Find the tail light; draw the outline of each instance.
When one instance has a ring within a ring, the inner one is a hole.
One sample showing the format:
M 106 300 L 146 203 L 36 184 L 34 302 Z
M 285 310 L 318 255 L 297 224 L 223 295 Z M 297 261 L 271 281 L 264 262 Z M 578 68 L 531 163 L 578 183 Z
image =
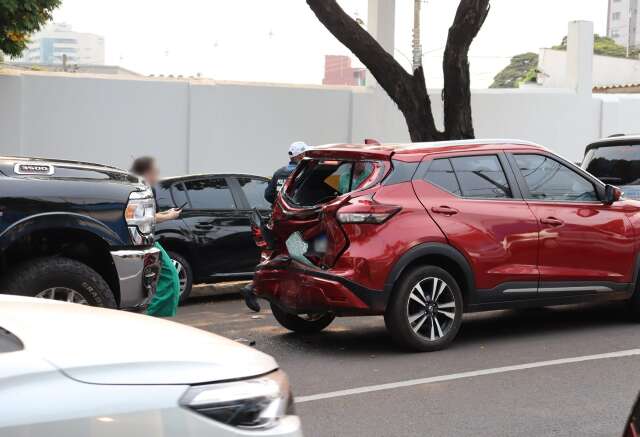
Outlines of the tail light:
M 401 209 L 399 206 L 381 204 L 369 199 L 363 199 L 355 203 L 346 206 L 339 209 L 337 213 L 338 221 L 343 224 L 381 224 L 387 221 Z
M 270 250 L 273 246 L 273 237 L 264 221 L 262 217 L 255 208 L 250 217 L 250 223 L 252 236 L 257 247 L 263 250 Z
M 262 236 L 262 231 L 259 227 L 252 224 L 251 226 L 251 230 L 252 236 L 257 247 L 262 249 L 267 247 L 267 243 L 264 239 L 263 234 Z

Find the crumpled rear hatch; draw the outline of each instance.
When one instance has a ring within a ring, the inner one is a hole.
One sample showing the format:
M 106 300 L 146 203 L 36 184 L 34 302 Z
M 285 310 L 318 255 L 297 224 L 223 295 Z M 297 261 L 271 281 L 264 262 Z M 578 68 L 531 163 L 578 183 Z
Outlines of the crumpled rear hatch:
M 264 256 L 271 259 L 286 256 L 309 267 L 331 268 L 350 243 L 338 219 L 338 210 L 356 198 L 369 196 L 391 168 L 388 160 L 374 159 L 356 154 L 343 152 L 337 156 L 325 157 L 314 157 L 303 160 L 284 186 L 275 206 L 270 222 L 266 230 L 271 235 L 273 243 Z

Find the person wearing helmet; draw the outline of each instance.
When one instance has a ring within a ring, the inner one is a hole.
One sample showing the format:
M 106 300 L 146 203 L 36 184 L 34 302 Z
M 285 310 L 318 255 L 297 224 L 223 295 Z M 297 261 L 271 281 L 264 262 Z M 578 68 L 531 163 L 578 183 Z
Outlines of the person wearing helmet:
M 267 201 L 272 204 L 274 203 L 280 190 L 281 190 L 286 180 L 296 167 L 303 154 L 309 147 L 306 143 L 300 141 L 292 143 L 288 151 L 290 161 L 288 165 L 281 168 L 275 172 L 266 189 L 264 196 Z

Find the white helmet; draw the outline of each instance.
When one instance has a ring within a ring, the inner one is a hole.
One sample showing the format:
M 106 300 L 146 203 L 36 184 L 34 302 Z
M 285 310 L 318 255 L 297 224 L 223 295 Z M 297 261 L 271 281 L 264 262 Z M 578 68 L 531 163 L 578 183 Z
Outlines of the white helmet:
M 288 153 L 291 159 L 305 152 L 309 147 L 305 142 L 299 141 L 291 144 Z

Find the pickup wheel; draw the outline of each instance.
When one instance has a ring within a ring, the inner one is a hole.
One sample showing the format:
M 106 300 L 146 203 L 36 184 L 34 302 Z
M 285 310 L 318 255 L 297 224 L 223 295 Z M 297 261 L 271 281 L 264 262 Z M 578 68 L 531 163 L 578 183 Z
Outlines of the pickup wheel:
M 335 317 L 332 313 L 327 313 L 309 314 L 301 315 L 291 314 L 286 312 L 275 305 L 271 303 L 271 308 L 273 315 L 280 325 L 291 331 L 302 333 L 314 333 L 319 332 L 331 324 Z
M 463 303 L 461 291 L 456 281 L 448 272 L 441 268 L 433 266 L 422 266 L 413 269 L 404 275 L 397 284 L 385 313 L 385 323 L 394 341 L 404 347 L 418 351 L 427 352 L 439 350 L 448 346 L 456 336 L 461 326 L 463 310 Z
M 113 294 L 107 283 L 95 270 L 80 262 L 72 259 L 61 257 L 44 258 L 29 260 L 14 268 L 10 274 L 3 279 L 0 290 L 9 294 L 50 299 L 107 308 L 117 308 L 117 304 Z
M 167 251 L 178 274 L 180 289 L 180 296 L 179 303 L 182 304 L 188 299 L 192 290 L 193 280 L 193 271 L 188 261 L 181 255 L 175 252 Z

